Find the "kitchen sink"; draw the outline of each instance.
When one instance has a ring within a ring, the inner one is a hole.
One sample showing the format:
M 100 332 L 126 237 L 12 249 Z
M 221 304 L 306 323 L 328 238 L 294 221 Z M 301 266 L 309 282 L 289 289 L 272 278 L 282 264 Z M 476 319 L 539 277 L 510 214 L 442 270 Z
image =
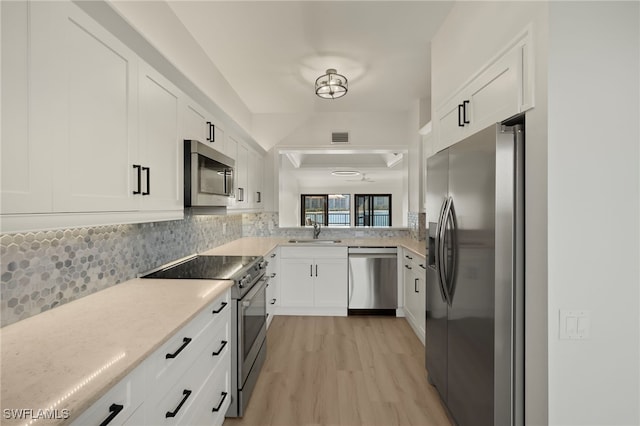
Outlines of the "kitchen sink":
M 323 239 L 292 239 L 288 241 L 289 243 L 312 244 L 332 244 L 341 243 L 341 240 Z

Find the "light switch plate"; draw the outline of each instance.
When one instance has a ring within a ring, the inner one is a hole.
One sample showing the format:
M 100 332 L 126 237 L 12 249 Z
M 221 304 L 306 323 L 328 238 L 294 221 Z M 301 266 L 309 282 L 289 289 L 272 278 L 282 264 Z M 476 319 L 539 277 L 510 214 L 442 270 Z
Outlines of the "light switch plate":
M 577 340 L 590 339 L 591 315 L 590 311 L 584 310 L 560 310 L 559 321 L 559 339 Z

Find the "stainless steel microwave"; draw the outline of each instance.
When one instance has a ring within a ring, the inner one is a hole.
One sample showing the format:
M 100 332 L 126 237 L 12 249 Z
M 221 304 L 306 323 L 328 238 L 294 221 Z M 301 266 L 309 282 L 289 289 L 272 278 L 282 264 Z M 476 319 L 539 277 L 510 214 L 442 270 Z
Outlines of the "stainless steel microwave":
M 185 188 L 184 201 L 185 207 L 213 207 L 228 206 L 234 194 L 234 171 L 235 161 L 207 145 L 195 140 L 184 140 L 184 184 Z

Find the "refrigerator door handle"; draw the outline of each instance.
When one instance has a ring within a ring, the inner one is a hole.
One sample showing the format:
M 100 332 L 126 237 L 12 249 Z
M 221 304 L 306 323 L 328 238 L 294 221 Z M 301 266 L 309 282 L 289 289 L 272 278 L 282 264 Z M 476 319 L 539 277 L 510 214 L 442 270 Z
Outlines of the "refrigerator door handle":
M 443 203 L 438 223 L 436 241 L 436 265 L 441 292 L 445 301 L 450 306 L 451 302 L 447 287 L 446 273 L 445 268 L 445 234 L 447 222 L 449 206 L 450 206 L 451 198 L 447 198 Z
M 455 291 L 456 277 L 458 257 L 457 234 L 457 224 L 454 205 L 452 196 L 451 198 L 450 196 L 448 209 L 446 213 L 447 216 L 445 220 L 445 230 L 450 223 L 451 225 L 448 233 L 445 231 L 449 236 L 449 240 L 451 259 L 450 268 L 447 272 L 445 269 L 446 279 L 446 293 L 447 293 L 450 305 L 452 304 Z M 443 244 L 445 250 L 446 250 L 447 245 Z

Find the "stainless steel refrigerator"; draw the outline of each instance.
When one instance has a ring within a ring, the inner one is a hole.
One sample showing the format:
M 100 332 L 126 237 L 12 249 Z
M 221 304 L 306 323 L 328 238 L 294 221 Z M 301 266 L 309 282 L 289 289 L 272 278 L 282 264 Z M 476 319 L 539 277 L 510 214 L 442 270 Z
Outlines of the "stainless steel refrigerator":
M 430 383 L 436 387 L 451 416 L 459 426 L 502 426 L 523 424 L 523 317 L 524 292 L 523 259 L 523 157 L 524 125 L 506 126 L 498 124 L 484 129 L 429 158 L 427 164 L 428 267 L 426 274 L 426 366 Z

